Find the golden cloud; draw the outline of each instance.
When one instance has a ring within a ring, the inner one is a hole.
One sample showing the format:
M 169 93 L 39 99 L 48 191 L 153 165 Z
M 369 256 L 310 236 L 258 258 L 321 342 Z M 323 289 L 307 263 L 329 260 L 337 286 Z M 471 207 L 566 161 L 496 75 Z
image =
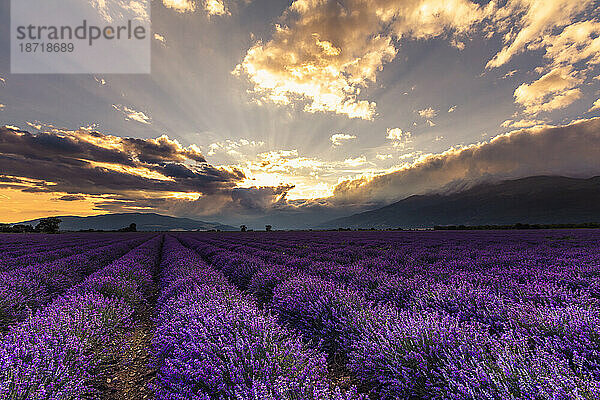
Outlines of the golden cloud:
M 504 38 L 505 45 L 487 64 L 487 68 L 495 68 L 504 65 L 515 55 L 526 49 L 528 45 L 537 41 L 542 36 L 558 28 L 571 24 L 573 17 L 580 13 L 593 3 L 593 0 L 509 0 L 505 6 L 497 10 L 494 18 L 496 23 L 494 27 L 496 31 L 505 33 Z
M 229 11 L 222 0 L 206 0 L 204 7 L 209 17 L 212 16 L 217 16 L 230 15 Z
M 514 91 L 515 101 L 519 104 L 525 107 L 524 111 L 528 114 L 537 114 L 541 112 L 564 108 L 583 96 L 581 90 L 575 87 L 583 82 L 582 78 L 577 77 L 575 72 L 571 66 L 563 66 L 554 68 L 554 69 L 530 84 L 523 84 Z
M 191 12 L 195 11 L 196 7 L 194 0 L 163 0 L 164 7 L 170 8 L 178 12 L 182 13 Z
M 377 73 L 383 69 L 384 65 L 394 59 L 398 51 L 394 42 L 405 37 L 420 39 L 432 38 L 451 31 L 454 35 L 467 34 L 472 26 L 483 19 L 489 11 L 468 0 L 413 0 L 400 2 L 396 0 L 350 0 L 343 3 L 320 0 L 296 0 L 283 15 L 271 39 L 267 42 L 258 41 L 247 52 L 243 60 L 234 70 L 234 74 L 247 76 L 260 103 L 269 102 L 280 105 L 286 105 L 303 102 L 305 112 L 328 112 L 368 120 L 374 119 L 377 104 L 361 97 L 362 91 L 376 81 Z

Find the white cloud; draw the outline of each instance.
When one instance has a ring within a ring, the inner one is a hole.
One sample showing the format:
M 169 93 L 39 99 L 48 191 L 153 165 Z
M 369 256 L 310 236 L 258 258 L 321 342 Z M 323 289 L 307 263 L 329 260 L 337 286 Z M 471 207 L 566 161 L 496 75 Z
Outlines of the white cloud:
M 242 158 L 248 155 L 249 153 L 254 155 L 258 149 L 264 147 L 265 143 L 261 141 L 248 140 L 243 138 L 238 140 L 225 140 L 227 141 L 213 143 L 208 146 L 209 150 L 207 155 L 211 156 L 222 153 L 234 158 Z
M 352 167 L 358 167 L 367 164 L 367 160 L 365 156 L 364 155 L 359 157 L 346 159 L 344 160 L 344 164 L 345 164 Z
M 151 118 L 143 112 L 134 110 L 134 109 L 121 105 L 113 105 L 114 109 L 123 113 L 126 120 L 135 121 L 144 124 L 151 124 Z
M 387 159 L 391 159 L 393 156 L 390 154 L 377 154 L 376 157 L 377 159 L 382 161 Z
M 402 129 L 398 128 L 388 128 L 387 130 L 387 134 L 386 138 L 392 140 L 401 141 L 411 137 L 411 133 L 409 132 L 403 132 Z
M 330 137 L 330 141 L 332 142 L 332 145 L 336 147 L 342 145 L 344 142 L 356 139 L 356 136 L 352 135 L 339 133 L 340 134 L 335 134 Z
M 600 110 L 600 99 L 599 99 L 595 101 L 592 106 L 588 111 L 591 111 Z
M 420 110 L 418 110 L 418 113 L 420 117 L 429 119 L 434 118 L 437 114 L 437 110 L 434 109 L 430 107 L 428 107 L 428 108 Z
M 392 145 L 397 148 L 405 148 L 408 144 L 412 142 L 412 134 L 408 131 L 404 132 L 399 128 L 387 128 L 387 134 L 386 138 L 392 141 Z

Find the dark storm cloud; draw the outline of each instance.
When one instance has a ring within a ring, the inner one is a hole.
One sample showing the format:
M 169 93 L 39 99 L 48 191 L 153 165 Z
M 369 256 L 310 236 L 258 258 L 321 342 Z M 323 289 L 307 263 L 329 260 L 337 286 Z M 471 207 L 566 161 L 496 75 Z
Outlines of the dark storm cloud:
M 200 152 L 195 148 L 182 149 L 177 142 L 171 141 L 166 135 L 154 140 L 147 140 L 135 138 L 127 138 L 123 139 L 124 148 L 130 152 L 138 155 L 140 161 L 151 164 L 172 161 L 184 162 L 187 159 L 202 163 L 206 161 Z
M 600 117 L 576 122 L 569 125 L 558 127 L 542 127 L 520 130 L 496 137 L 489 142 L 450 150 L 440 154 L 432 155 L 404 169 L 370 179 L 366 178 L 342 182 L 335 189 L 331 204 L 373 204 L 397 201 L 410 195 L 448 188 L 457 185 L 461 187 L 484 180 L 492 180 L 514 178 L 537 175 L 560 175 L 576 177 L 588 177 L 600 175 Z
M 126 139 L 85 130 L 75 131 L 55 131 L 36 134 L 0 127 L 0 169 L 5 177 L 2 181 L 15 186 L 22 178 L 38 180 L 42 183 L 29 183 L 27 187 L 18 187 L 25 191 L 34 192 L 41 191 L 99 195 L 141 191 L 154 192 L 191 192 L 210 194 L 231 189 L 245 177 L 242 171 L 235 169 L 219 169 L 206 164 L 198 148 L 194 146 L 186 148 L 165 136 L 155 139 Z
M 73 201 L 78 201 L 87 199 L 84 197 L 86 196 L 76 195 L 65 195 L 55 199 L 57 200 L 70 202 Z
M 116 163 L 130 166 L 134 166 L 130 156 L 123 152 L 93 144 L 87 141 L 79 140 L 75 137 L 70 135 L 60 135 L 53 133 L 41 133 L 34 135 L 24 131 L 17 131 L 5 128 L 0 128 L 0 154 L 9 154 L 16 155 L 34 160 L 52 160 L 58 157 L 68 160 L 85 159 L 94 160 L 100 162 Z M 98 138 L 95 133 L 88 136 Z

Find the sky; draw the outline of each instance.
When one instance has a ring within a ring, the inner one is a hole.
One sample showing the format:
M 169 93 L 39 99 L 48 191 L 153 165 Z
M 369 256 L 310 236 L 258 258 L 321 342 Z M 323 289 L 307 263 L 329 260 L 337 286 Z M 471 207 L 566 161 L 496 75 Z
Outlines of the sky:
M 7 0 L 0 5 L 0 143 L 0 222 L 14 222 L 51 215 L 92 215 L 110 212 L 155 212 L 238 225 L 271 223 L 276 227 L 306 227 L 355 212 L 376 208 L 415 194 L 446 190 L 482 181 L 548 174 L 582 177 L 600 176 L 600 2 L 588 0 L 336 0 L 153 0 L 152 5 L 152 73 L 135 75 L 22 75 L 10 73 L 10 8 Z M 102 13 L 105 1 L 87 0 Z

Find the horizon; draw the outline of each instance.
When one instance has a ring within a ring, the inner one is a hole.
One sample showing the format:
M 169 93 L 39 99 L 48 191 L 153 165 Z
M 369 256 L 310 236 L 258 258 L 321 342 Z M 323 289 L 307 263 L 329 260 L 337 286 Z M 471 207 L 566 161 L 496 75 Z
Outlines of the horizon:
M 144 0 L 128 1 L 126 11 L 151 24 L 151 74 L 12 74 L 9 56 L 0 59 L 0 219 L 13 223 L 51 216 L 88 216 L 130 212 L 151 213 L 238 226 L 271 224 L 276 228 L 336 219 L 389 205 L 410 196 L 481 183 L 544 175 L 589 178 L 600 175 L 600 20 L 594 0 L 515 1 L 425 0 L 398 2 L 383 0 L 318 1 L 216 0 L 163 0 L 151 2 L 151 14 L 143 10 Z M 92 0 L 81 3 L 101 21 L 111 22 L 125 4 Z M 10 3 L 1 4 L 0 53 L 11 54 Z M 123 58 L 138 58 L 137 53 L 124 53 Z

